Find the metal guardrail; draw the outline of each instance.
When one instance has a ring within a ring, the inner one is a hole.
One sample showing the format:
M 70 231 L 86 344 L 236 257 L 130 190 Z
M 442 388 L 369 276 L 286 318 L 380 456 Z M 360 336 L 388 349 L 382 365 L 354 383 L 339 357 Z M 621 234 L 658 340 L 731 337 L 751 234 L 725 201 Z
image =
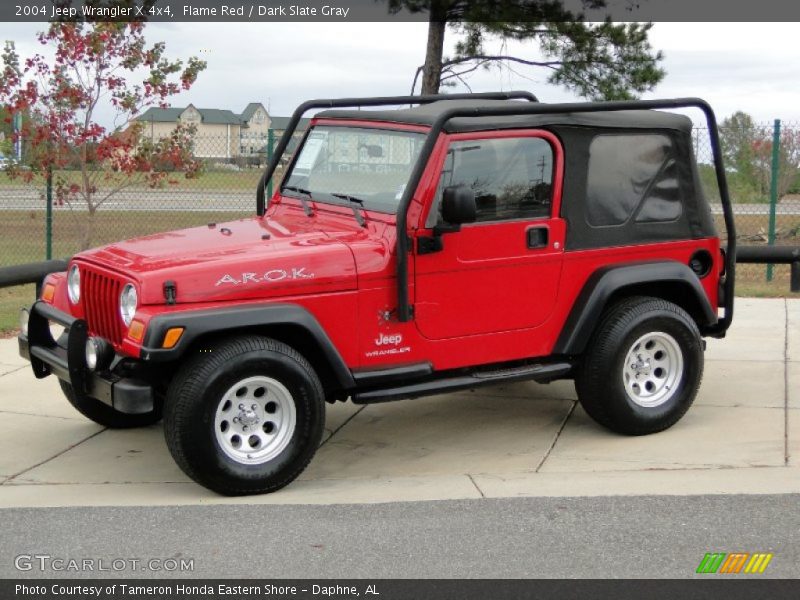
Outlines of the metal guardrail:
M 744 264 L 790 264 L 790 290 L 793 292 L 800 292 L 800 247 L 782 246 L 739 246 L 737 250 L 736 262 Z

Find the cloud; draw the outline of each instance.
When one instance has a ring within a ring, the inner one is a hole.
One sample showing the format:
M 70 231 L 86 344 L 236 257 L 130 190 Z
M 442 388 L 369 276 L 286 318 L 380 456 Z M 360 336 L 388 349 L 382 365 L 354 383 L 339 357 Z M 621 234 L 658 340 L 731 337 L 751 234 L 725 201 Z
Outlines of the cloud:
M 151 23 L 145 32 L 150 42 L 166 41 L 168 57 L 200 56 L 208 62 L 208 69 L 202 73 L 193 89 L 174 98 L 174 104 L 241 110 L 249 101 L 268 103 L 274 115 L 288 115 L 298 103 L 310 98 L 407 94 L 416 68 L 424 61 L 427 23 Z M 800 52 L 794 23 L 656 23 L 651 34 L 652 46 L 665 52 L 666 79 L 648 97 L 700 96 L 709 101 L 721 117 L 740 109 L 751 113 L 758 120 L 784 119 L 800 121 L 800 105 L 797 101 L 796 83 L 800 78 Z M 476 71 L 468 81 L 474 91 L 528 89 L 547 102 L 573 101 L 579 98 L 546 83 L 547 70 L 517 67 Z M 4 24 L 0 24 L 0 39 L 14 39 L 21 54 L 42 51 L 34 36 L 45 24 Z M 534 45 L 509 42 L 507 51 L 535 58 L 538 54 Z M 452 52 L 455 36 L 447 32 L 448 52 Z M 103 110 L 101 118 L 110 122 L 111 110 Z

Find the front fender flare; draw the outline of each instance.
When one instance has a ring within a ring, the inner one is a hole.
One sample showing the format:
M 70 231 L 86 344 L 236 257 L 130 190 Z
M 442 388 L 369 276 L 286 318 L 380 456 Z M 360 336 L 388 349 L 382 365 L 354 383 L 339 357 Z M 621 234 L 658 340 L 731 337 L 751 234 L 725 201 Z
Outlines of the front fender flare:
M 321 325 L 311 313 L 301 306 L 290 304 L 271 303 L 240 306 L 221 309 L 204 309 L 180 311 L 161 314 L 152 318 L 149 323 L 140 355 L 141 360 L 150 363 L 162 363 L 178 360 L 193 343 L 202 336 L 209 334 L 223 333 L 236 330 L 244 330 L 273 325 L 290 325 L 302 328 L 315 340 L 327 360 L 336 379 L 343 389 L 353 389 L 355 385 L 352 374 L 334 345 Z M 185 331 L 174 348 L 164 349 L 160 347 L 167 330 L 173 327 L 184 327 Z

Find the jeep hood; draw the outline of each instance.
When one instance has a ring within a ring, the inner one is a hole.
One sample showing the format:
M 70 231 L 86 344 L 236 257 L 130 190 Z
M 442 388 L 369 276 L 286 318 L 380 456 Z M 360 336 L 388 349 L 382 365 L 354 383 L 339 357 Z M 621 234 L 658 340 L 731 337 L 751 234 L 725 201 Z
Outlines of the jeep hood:
M 235 221 L 150 235 L 116 243 L 78 254 L 76 260 L 106 268 L 138 283 L 141 305 L 165 303 L 164 284 L 169 281 L 175 282 L 177 303 L 210 302 L 231 299 L 253 299 L 351 290 L 356 288 L 356 271 L 353 253 L 345 240 L 355 234 L 355 227 L 345 222 L 323 223 L 305 218 L 288 218 L 284 215 L 280 220 L 254 217 Z

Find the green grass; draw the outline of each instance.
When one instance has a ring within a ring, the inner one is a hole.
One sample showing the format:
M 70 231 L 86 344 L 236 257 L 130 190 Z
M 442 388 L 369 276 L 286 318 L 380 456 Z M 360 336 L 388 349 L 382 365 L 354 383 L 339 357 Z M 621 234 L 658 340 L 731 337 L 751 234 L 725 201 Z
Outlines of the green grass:
M 17 329 L 19 321 L 19 309 L 31 305 L 35 298 L 35 286 L 30 285 L 8 288 L 0 288 L 0 337 Z
M 766 278 L 767 266 L 758 264 L 739 264 L 736 270 L 736 295 L 744 297 L 777 297 L 800 298 L 800 293 L 790 291 L 790 265 L 774 265 L 772 281 L 768 282 Z
M 246 215 L 240 212 L 101 211 L 100 211 L 96 214 L 95 233 L 92 246 L 97 246 L 124 239 L 165 231 L 235 219 Z M 0 267 L 23 263 L 45 260 L 45 216 L 43 211 L 0 211 Z M 66 258 L 81 250 L 79 242 L 86 213 L 72 212 L 64 208 L 54 210 L 53 223 L 53 258 Z

